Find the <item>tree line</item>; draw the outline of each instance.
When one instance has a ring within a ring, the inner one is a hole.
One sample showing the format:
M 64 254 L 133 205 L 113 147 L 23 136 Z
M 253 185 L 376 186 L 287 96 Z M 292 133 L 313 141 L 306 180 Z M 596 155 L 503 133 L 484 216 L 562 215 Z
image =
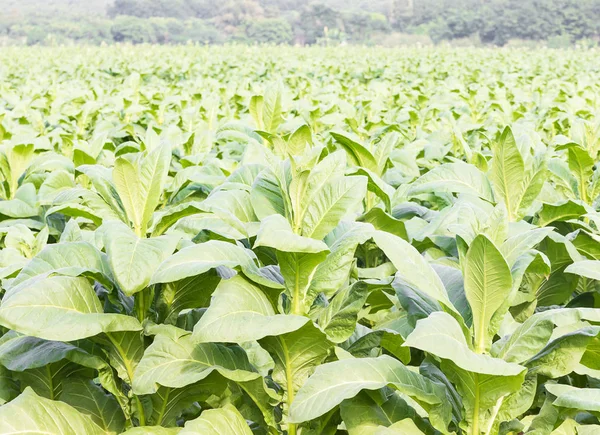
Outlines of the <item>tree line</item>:
M 349 5 L 344 0 L 323 0 L 305 3 L 294 0 L 114 0 L 106 9 L 104 14 L 69 13 L 68 6 L 59 11 L 45 10 L 39 13 L 16 14 L 6 13 L 0 16 L 0 38 L 35 44 L 70 41 L 90 43 L 111 42 L 150 43 L 184 43 L 188 41 L 213 44 L 233 42 L 249 43 L 297 44 L 302 45 L 344 43 L 378 44 L 395 34 L 424 35 L 434 42 L 467 38 L 475 38 L 486 44 L 504 45 L 512 39 L 539 41 L 560 38 L 568 43 L 582 40 L 597 41 L 600 34 L 600 0 L 358 0 Z

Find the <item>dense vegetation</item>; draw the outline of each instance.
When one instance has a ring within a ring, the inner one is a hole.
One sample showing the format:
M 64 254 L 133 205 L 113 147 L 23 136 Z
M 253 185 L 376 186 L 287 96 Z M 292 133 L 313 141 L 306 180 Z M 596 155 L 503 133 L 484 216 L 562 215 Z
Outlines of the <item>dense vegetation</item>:
M 390 50 L 358 48 L 252 48 L 117 46 L 81 49 L 53 48 L 4 49 L 0 54 L 0 282 L 0 433 L 89 434 L 344 434 L 587 435 L 600 431 L 600 167 L 600 71 L 594 51 Z
M 7 42 L 24 42 L 30 44 L 52 44 L 72 41 L 91 43 L 107 42 L 158 43 L 174 44 L 187 42 L 210 43 L 240 42 L 245 43 L 310 44 L 358 43 L 391 45 L 403 43 L 426 43 L 468 39 L 471 44 L 479 43 L 503 45 L 512 40 L 529 41 L 547 41 L 552 46 L 566 45 L 583 40 L 587 44 L 596 44 L 600 33 L 600 0 L 379 0 L 361 1 L 321 0 L 306 2 L 282 0 L 59 0 L 52 2 L 37 0 L 4 0 L 8 3 L 0 17 L 0 33 Z

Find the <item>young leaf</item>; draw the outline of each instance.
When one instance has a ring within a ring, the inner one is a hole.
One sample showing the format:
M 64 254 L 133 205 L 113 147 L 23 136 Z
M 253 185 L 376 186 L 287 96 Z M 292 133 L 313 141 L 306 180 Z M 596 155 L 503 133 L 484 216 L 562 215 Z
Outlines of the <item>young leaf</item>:
M 501 253 L 485 235 L 478 235 L 468 249 L 464 270 L 465 282 L 465 293 L 473 314 L 473 322 L 475 349 L 479 354 L 489 349 L 491 343 L 491 339 L 495 333 L 490 326 L 493 315 L 503 304 L 510 293 L 512 288 L 512 279 L 509 267 Z
M 519 149 L 516 144 L 513 134 L 510 128 L 506 127 L 501 135 L 499 140 L 493 147 L 493 162 L 490 174 L 490 178 L 494 186 L 494 191 L 496 199 L 505 203 L 510 222 L 514 220 L 520 208 L 520 200 L 526 187 L 524 184 L 525 170 L 524 162 Z
M 116 160 L 113 172 L 113 180 L 117 191 L 125 209 L 128 218 L 136 233 L 140 237 L 145 237 L 149 221 L 159 202 L 165 184 L 169 169 L 171 157 L 171 150 L 169 144 L 163 144 L 152 150 L 145 155 L 140 155 L 134 162 L 124 157 L 120 157 Z

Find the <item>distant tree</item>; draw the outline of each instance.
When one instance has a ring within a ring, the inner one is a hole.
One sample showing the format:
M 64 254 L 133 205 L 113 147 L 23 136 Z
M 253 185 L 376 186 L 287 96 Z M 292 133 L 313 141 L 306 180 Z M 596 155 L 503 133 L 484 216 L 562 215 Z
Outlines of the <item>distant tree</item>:
M 203 19 L 207 19 L 214 18 L 219 12 L 219 7 L 216 7 L 215 0 L 188 0 L 188 4 L 190 8 L 193 12 L 195 17 Z
M 246 34 L 249 39 L 254 42 L 263 43 L 286 44 L 292 42 L 293 36 L 293 31 L 289 22 L 284 19 L 276 18 L 271 19 L 265 19 L 252 21 L 247 25 Z
M 218 28 L 220 28 L 230 34 L 236 33 L 238 27 L 245 23 L 255 19 L 263 18 L 264 14 L 264 11 L 257 0 L 223 0 L 219 5 L 215 5 L 215 8 L 218 8 L 218 14 L 212 20 Z
M 155 17 L 170 17 L 182 19 L 189 18 L 194 16 L 194 11 L 189 4 L 187 0 L 115 0 L 113 6 L 109 8 L 109 15 L 113 16 L 124 15 L 146 18 Z
M 364 42 L 368 40 L 374 32 L 386 32 L 390 31 L 390 26 L 385 16 L 381 14 L 363 12 L 359 11 L 357 12 L 349 12 L 342 15 L 344 30 L 346 34 L 350 36 L 351 40 L 358 42 Z
M 324 37 L 326 28 L 330 30 L 335 29 L 339 29 L 341 26 L 340 14 L 335 10 L 323 4 L 312 4 L 303 10 L 300 15 L 299 22 L 299 27 L 302 32 L 304 43 L 308 44 L 312 44 L 316 43 L 318 39 Z
M 110 30 L 115 42 L 128 42 L 136 44 L 156 42 L 157 38 L 154 29 L 149 20 L 131 16 L 119 16 L 115 18 Z

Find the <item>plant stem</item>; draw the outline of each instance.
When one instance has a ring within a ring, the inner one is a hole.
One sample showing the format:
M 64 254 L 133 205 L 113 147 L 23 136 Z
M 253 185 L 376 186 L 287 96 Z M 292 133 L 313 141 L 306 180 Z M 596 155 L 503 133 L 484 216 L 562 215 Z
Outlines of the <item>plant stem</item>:
M 288 413 L 294 398 L 294 390 L 292 374 L 288 367 L 286 367 L 286 378 L 288 390 L 287 388 L 287 400 L 286 398 Z M 293 423 L 288 423 L 288 435 L 296 435 L 297 431 L 297 426 Z
M 129 362 L 127 356 L 127 354 L 121 345 L 110 333 L 106 333 L 107 337 L 121 357 L 126 369 L 128 377 L 128 381 L 131 385 L 134 373 L 133 368 Z M 146 423 L 144 410 L 143 406 L 136 394 L 134 397 L 139 416 L 139 425 L 143 427 Z
M 135 310 L 137 318 L 142 324 L 145 319 L 146 315 L 146 308 L 145 293 L 146 289 L 145 289 L 135 294 L 134 298 L 134 302 Z
M 136 406 L 137 406 L 139 417 L 139 426 L 144 426 L 146 425 L 144 409 L 142 404 L 138 396 L 136 394 L 135 396 Z

